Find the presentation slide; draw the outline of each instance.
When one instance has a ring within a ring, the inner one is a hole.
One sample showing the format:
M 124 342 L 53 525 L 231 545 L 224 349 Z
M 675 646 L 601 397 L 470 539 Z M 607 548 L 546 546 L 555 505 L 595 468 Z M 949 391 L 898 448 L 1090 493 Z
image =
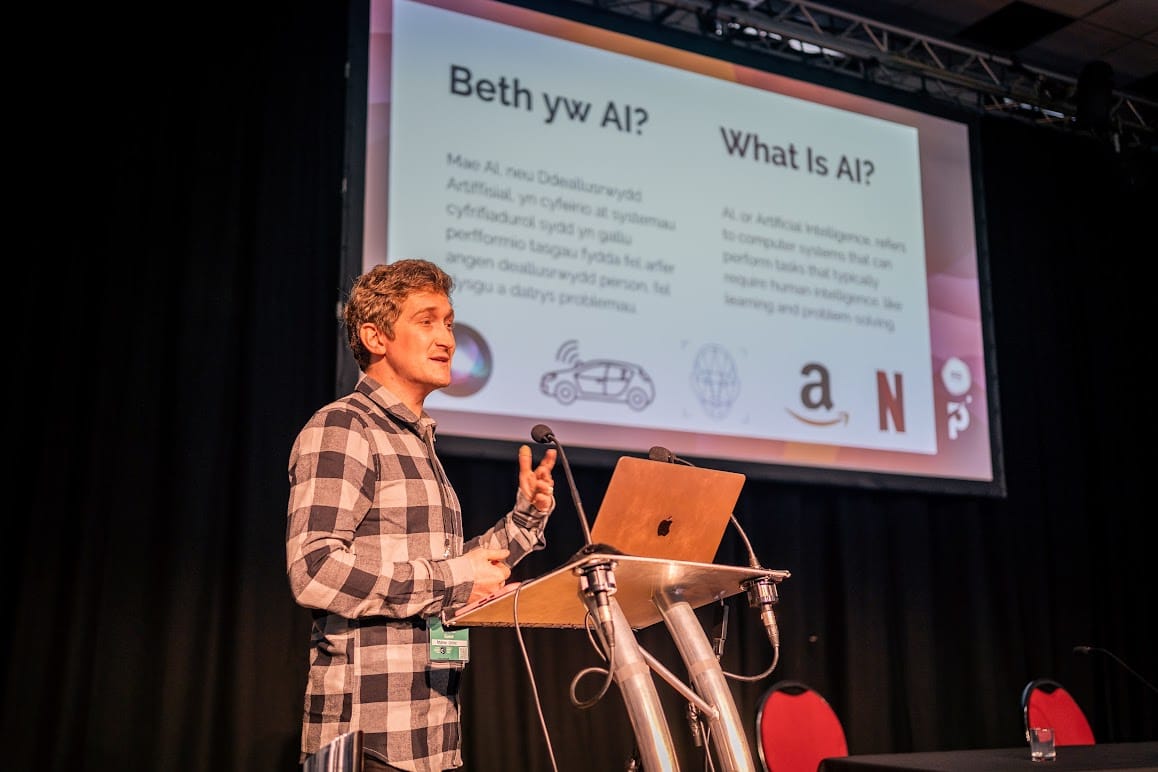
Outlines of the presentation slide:
M 456 345 L 454 384 L 426 400 L 443 436 L 527 442 L 532 425 L 547 422 L 565 446 L 644 454 L 654 445 L 719 466 L 803 467 L 990 482 L 994 479 L 967 125 L 498 2 L 383 0 L 371 3 L 362 268 L 404 257 L 431 258 L 455 277 Z

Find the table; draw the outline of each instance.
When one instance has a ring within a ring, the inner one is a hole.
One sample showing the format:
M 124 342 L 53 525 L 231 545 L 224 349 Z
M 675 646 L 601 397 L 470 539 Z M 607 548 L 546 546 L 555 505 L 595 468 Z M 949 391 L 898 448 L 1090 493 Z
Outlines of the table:
M 1049 762 L 1034 762 L 1030 760 L 1028 747 L 891 754 L 867 754 L 825 759 L 819 765 L 818 772 L 865 772 L 887 770 L 920 770 L 930 772 L 1004 772 L 1008 770 L 1022 770 L 1038 772 L 1067 772 L 1097 770 L 1158 770 L 1158 742 L 1134 742 L 1058 747 L 1056 760 Z

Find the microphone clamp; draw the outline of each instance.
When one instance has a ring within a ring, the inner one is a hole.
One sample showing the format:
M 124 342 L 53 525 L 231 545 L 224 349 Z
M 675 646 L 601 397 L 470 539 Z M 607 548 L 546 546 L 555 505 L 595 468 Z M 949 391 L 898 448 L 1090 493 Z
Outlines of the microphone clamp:
M 614 647 L 614 628 L 609 601 L 609 597 L 615 594 L 617 587 L 613 571 L 614 564 L 611 560 L 575 568 L 573 572 L 579 576 L 579 585 L 580 593 L 589 611 L 597 621 L 609 650 Z
M 769 577 L 760 577 L 746 581 L 742 586 L 747 594 L 750 607 L 758 609 L 763 609 L 778 603 L 778 592 L 775 581 Z

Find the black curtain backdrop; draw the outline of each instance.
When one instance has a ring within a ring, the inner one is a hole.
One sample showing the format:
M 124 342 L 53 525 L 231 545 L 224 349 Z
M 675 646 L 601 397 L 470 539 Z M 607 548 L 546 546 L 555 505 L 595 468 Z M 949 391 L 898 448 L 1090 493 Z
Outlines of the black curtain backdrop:
M 34 172 L 17 191 L 26 243 L 9 255 L 20 322 L 13 330 L 16 434 L 8 443 L 10 500 L 2 560 L 8 602 L 4 637 L 3 767 L 22 770 L 295 770 L 310 615 L 293 604 L 284 574 L 286 463 L 293 436 L 314 409 L 333 397 L 340 279 L 347 4 L 292 3 L 269 14 L 212 6 L 141 10 L 84 6 L 39 22 L 48 53 L 16 78 L 28 98 L 15 121 L 29 136 L 13 153 Z M 844 723 L 852 754 L 1023 745 L 1018 698 L 1027 680 L 1045 675 L 1063 681 L 1089 713 L 1099 741 L 1158 740 L 1158 697 L 1104 654 L 1074 655 L 1075 644 L 1106 647 L 1152 682 L 1158 678 L 1149 400 L 1156 192 L 1154 154 L 995 117 L 983 121 L 981 140 L 1008 497 L 996 499 L 748 481 L 736 512 L 764 565 L 793 572 L 780 588 L 781 663 L 760 683 L 731 682 L 752 749 L 759 698 L 775 679 L 805 680 L 827 696 Z M 568 696 L 577 672 L 600 663 L 580 631 L 525 630 L 526 664 L 514 629 L 476 629 L 464 694 L 466 770 L 551 770 L 549 747 L 560 771 L 625 768 L 634 735 L 615 686 L 594 708 L 580 711 Z M 474 531 L 493 521 L 512 501 L 516 466 L 510 461 L 445 457 Z M 738 595 L 731 602 L 724 670 L 754 675 L 770 664 L 771 650 L 755 614 Z M 532 578 L 563 563 L 582 543 L 573 505 L 564 499 L 550 524 L 549 547 L 517 568 L 516 578 Z M 685 701 L 656 679 L 684 770 L 704 767 L 683 720 Z M 684 669 L 663 624 L 640 631 L 640 644 L 679 675 Z M 594 513 L 611 470 L 576 468 L 584 508 Z M 742 542 L 727 534 L 717 562 L 746 565 Z M 549 746 L 536 718 L 535 689 L 551 736 Z M 601 685 L 590 677 L 575 688 L 585 698 Z

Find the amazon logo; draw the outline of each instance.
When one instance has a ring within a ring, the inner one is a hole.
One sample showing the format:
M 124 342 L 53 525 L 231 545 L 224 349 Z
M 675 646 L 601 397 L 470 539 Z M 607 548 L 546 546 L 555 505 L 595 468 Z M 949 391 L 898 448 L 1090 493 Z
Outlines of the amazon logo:
M 786 411 L 797 420 L 801 422 L 812 426 L 821 427 L 833 426 L 841 424 L 847 425 L 849 421 L 849 413 L 846 411 L 839 411 L 834 417 L 823 419 L 812 418 L 802 415 L 787 407 Z

